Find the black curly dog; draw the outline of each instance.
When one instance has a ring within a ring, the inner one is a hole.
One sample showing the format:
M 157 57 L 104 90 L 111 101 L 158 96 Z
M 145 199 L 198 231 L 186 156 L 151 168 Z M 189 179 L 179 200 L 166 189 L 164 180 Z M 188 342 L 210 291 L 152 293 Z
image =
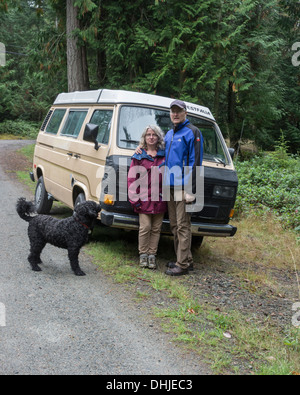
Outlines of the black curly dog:
M 80 268 L 78 258 L 81 248 L 87 241 L 89 230 L 93 228 L 94 223 L 100 211 L 100 205 L 92 201 L 89 201 L 78 204 L 74 209 L 73 216 L 66 219 L 56 219 L 46 215 L 40 215 L 32 216 L 31 214 L 35 213 L 35 207 L 33 203 L 28 201 L 24 198 L 20 198 L 17 203 L 16 209 L 20 217 L 29 223 L 28 230 L 28 234 L 30 242 L 30 253 L 28 259 L 33 271 L 42 271 L 38 265 L 42 263 L 40 256 L 42 251 L 46 245 L 48 243 L 60 248 L 67 249 L 72 271 L 78 276 L 84 276 L 85 274 Z

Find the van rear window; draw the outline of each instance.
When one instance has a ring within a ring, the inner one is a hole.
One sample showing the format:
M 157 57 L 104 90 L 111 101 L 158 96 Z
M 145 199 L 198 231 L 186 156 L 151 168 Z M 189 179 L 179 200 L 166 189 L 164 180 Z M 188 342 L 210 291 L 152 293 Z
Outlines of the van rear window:
M 56 109 L 53 113 L 45 131 L 46 133 L 57 134 L 58 131 L 60 127 L 62 121 L 66 112 L 66 109 Z
M 79 134 L 84 121 L 86 117 L 88 111 L 86 110 L 70 110 L 65 124 L 61 133 L 61 135 L 77 138 Z

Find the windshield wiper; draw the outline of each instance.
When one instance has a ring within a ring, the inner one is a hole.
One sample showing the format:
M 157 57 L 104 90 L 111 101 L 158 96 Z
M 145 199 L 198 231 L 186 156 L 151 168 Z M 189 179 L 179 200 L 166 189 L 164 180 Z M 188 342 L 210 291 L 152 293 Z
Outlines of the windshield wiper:
M 227 165 L 225 161 L 220 158 L 216 157 L 212 158 L 218 163 L 225 165 L 223 166 L 226 167 L 226 165 Z
M 139 141 L 128 139 L 122 139 L 119 141 L 123 142 L 132 143 L 139 144 Z

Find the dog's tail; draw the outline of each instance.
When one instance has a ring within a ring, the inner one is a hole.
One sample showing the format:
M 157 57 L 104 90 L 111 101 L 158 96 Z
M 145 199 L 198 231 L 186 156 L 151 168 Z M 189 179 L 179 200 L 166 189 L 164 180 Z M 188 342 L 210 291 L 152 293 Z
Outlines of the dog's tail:
M 23 198 L 19 198 L 17 204 L 16 203 L 16 208 L 17 212 L 22 219 L 28 222 L 29 222 L 35 217 L 33 217 L 30 215 L 36 212 L 35 206 L 32 202 L 26 201 L 26 199 L 22 197 Z

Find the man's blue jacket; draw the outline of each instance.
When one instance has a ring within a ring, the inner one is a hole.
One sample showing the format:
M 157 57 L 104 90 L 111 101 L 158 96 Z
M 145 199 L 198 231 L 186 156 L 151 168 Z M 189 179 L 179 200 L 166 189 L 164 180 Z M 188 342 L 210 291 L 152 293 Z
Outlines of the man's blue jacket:
M 203 137 L 199 129 L 186 120 L 184 123 L 178 125 L 167 133 L 165 137 L 165 153 L 166 157 L 165 164 L 166 166 L 165 171 L 164 184 L 172 187 L 181 186 L 184 190 L 184 186 L 188 185 L 193 189 L 186 191 L 195 194 L 196 192 L 196 177 L 199 173 L 199 168 L 197 173 L 196 171 L 198 167 L 202 166 L 203 156 Z

